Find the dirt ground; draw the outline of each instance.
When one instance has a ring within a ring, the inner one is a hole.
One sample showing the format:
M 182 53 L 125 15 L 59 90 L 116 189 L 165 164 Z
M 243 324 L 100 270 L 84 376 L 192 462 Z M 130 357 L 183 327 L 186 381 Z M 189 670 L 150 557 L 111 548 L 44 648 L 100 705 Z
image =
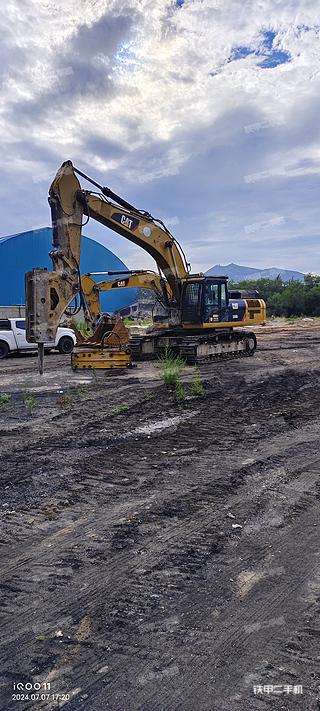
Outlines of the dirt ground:
M 320 698 L 320 464 L 320 328 L 307 322 L 294 326 L 261 328 L 258 333 L 259 350 L 253 358 L 223 361 L 200 368 L 206 392 L 178 403 L 161 382 L 158 364 L 144 363 L 123 375 L 71 373 L 68 357 L 51 354 L 46 359 L 46 373 L 42 378 L 37 374 L 35 356 L 16 357 L 0 363 L 1 392 L 11 397 L 0 405 L 1 463 L 1 570 L 0 709 L 66 709 L 73 711 L 218 711 L 319 710 Z M 186 368 L 182 377 L 189 393 L 194 368 Z

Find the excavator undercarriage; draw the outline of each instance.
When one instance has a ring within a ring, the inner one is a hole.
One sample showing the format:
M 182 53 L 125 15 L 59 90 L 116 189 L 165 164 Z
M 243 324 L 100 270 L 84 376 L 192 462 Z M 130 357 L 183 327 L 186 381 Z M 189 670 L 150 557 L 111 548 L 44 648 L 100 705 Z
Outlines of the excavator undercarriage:
M 198 364 L 212 361 L 216 359 L 223 359 L 242 356 L 250 356 L 254 354 L 257 343 L 255 333 L 248 331 L 226 331 L 203 334 L 188 333 L 180 334 L 170 330 L 163 334 L 152 333 L 144 335 L 131 335 L 129 344 L 133 360 L 149 360 L 159 357 L 168 351 L 180 356 L 189 364 Z

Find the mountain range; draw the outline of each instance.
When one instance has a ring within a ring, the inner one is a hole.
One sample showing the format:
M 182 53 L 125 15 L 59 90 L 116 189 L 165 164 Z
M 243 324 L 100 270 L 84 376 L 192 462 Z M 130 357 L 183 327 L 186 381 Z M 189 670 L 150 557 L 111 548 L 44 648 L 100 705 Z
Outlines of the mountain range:
M 304 280 L 304 275 L 302 272 L 274 267 L 262 269 L 239 265 L 232 263 L 225 265 L 216 264 L 206 272 L 206 275 L 225 275 L 229 277 L 230 281 L 237 282 L 245 280 L 254 280 L 264 278 L 276 279 L 279 275 L 283 281 L 287 281 L 291 280 L 302 281 Z

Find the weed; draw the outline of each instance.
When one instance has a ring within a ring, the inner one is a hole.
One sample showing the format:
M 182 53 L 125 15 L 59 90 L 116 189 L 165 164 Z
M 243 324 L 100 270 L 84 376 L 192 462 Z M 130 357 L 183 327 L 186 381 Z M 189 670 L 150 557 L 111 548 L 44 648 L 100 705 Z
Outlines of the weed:
M 0 398 L 0 406 L 2 406 L 10 401 L 10 395 L 7 393 L 3 393 Z
M 35 395 L 31 392 L 27 390 L 26 390 L 23 397 L 23 401 L 25 406 L 27 410 L 30 415 L 32 414 L 37 402 L 36 399 Z
M 58 400 L 59 404 L 66 409 L 70 409 L 72 404 L 72 394 L 70 388 L 68 388 L 66 392 L 64 392 Z
M 149 401 L 155 398 L 156 393 L 151 391 L 147 392 L 146 391 L 144 398 L 145 401 Z
M 83 388 L 79 385 L 76 389 L 76 395 L 78 399 L 82 399 L 81 398 L 84 393 L 84 392 Z
M 65 394 L 65 407 L 70 408 L 72 403 L 72 395 L 71 390 L 72 389 L 68 388 Z
M 191 382 L 191 394 L 194 396 L 198 396 L 203 394 L 204 392 L 204 386 L 199 372 L 196 368 L 193 378 Z
M 111 412 L 113 414 L 119 414 L 123 412 L 125 412 L 129 409 L 129 405 L 125 403 L 123 405 L 119 405 L 118 407 L 112 409 Z
M 67 388 L 67 389 L 65 393 L 64 392 L 61 399 L 62 401 L 62 407 L 64 407 L 67 409 L 65 410 L 70 410 L 72 403 L 72 395 L 71 388 Z
M 172 353 L 171 349 L 166 349 L 164 353 L 160 359 L 160 365 L 164 382 L 167 386 L 175 388 L 180 381 L 180 376 L 183 369 L 185 365 L 184 359 L 179 356 Z
M 175 387 L 175 394 L 176 398 L 178 401 L 182 401 L 185 399 L 186 395 L 183 385 L 180 380 L 178 380 Z

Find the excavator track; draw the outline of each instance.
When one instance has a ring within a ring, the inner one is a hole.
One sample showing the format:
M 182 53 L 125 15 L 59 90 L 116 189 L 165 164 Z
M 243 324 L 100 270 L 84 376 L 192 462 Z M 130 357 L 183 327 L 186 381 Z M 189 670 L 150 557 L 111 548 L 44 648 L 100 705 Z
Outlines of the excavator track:
M 212 361 L 213 360 L 239 357 L 253 355 L 257 344 L 255 334 L 251 332 L 230 333 L 206 337 L 189 336 L 183 340 L 179 346 L 179 355 L 183 358 L 190 364 L 198 364 Z
M 218 332 L 214 332 L 201 335 L 185 335 L 176 334 L 171 332 L 167 334 L 153 334 L 141 336 L 136 335 L 131 337 L 129 343 L 133 360 L 148 360 L 156 358 L 160 356 L 168 349 L 180 356 L 189 364 L 198 364 L 220 359 L 240 357 L 253 355 L 256 349 L 257 343 L 256 337 L 253 332 L 245 331 L 222 331 Z

